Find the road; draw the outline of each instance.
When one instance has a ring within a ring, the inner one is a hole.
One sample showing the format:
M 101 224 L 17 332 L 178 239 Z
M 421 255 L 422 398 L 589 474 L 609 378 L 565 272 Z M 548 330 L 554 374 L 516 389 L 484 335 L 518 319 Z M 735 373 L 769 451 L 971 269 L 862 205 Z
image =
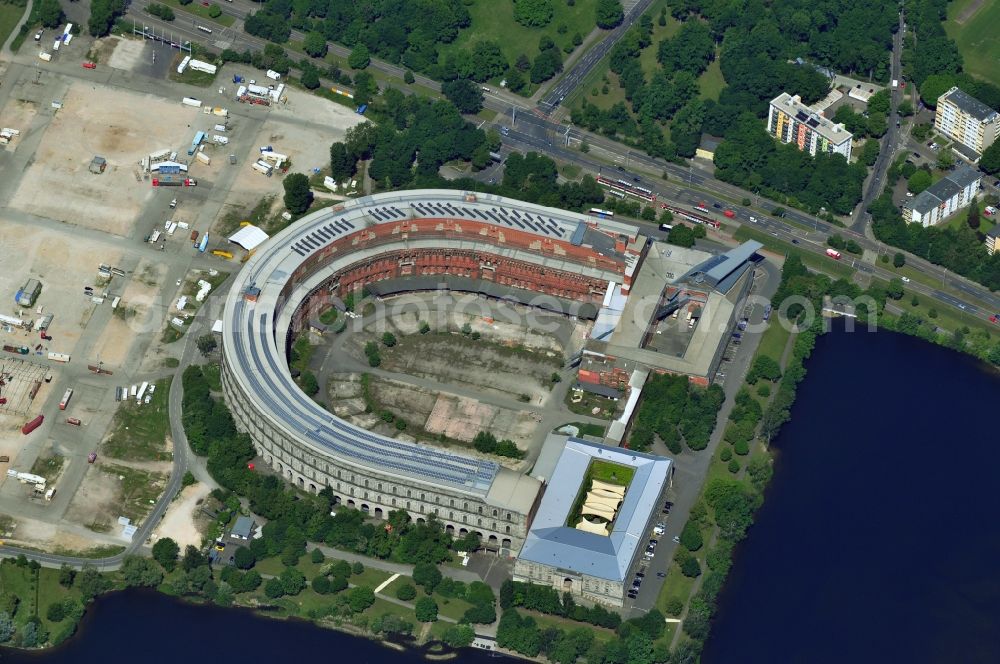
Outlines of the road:
M 592 47 L 563 74 L 542 98 L 538 105 L 538 109 L 546 114 L 552 113 L 564 99 L 568 95 L 585 80 L 590 73 L 610 51 L 632 26 L 635 20 L 645 12 L 652 4 L 652 0 L 641 0 L 629 9 L 622 23 L 604 36 L 597 44 Z
M 870 215 L 867 211 L 870 204 L 879 197 L 886 180 L 886 173 L 893 162 L 901 141 L 900 119 L 897 110 L 902 97 L 902 90 L 898 85 L 894 88 L 890 87 L 890 112 L 887 118 L 887 130 L 881 142 L 880 152 L 872 171 L 867 180 L 861 203 L 856 207 L 851 226 L 852 230 L 860 234 L 865 234 Z M 902 5 L 898 17 L 898 28 L 893 37 L 893 47 L 891 59 L 891 80 L 901 81 L 902 77 L 901 60 L 903 43 L 905 16 Z

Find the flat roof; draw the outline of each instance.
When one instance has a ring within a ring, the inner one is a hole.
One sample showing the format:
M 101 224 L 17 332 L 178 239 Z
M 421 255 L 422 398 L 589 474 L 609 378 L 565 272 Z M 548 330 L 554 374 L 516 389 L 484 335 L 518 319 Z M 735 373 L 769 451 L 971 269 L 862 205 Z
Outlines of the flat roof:
M 518 558 L 616 582 L 624 582 L 640 544 L 645 542 L 646 530 L 653 515 L 657 513 L 660 498 L 671 474 L 672 459 L 585 441 L 577 438 L 569 438 L 564 446 Z M 593 460 L 616 463 L 633 468 L 635 473 L 618 510 L 611 533 L 607 536 L 586 532 L 566 525 L 566 521 L 578 496 L 588 468 Z
M 799 95 L 791 95 L 787 92 L 783 92 L 770 102 L 771 106 L 779 109 L 784 113 L 807 125 L 812 130 L 838 145 L 853 139 L 853 135 L 841 124 L 836 123 L 817 113 L 802 103 Z
M 239 245 L 248 251 L 252 251 L 265 242 L 270 237 L 263 230 L 251 224 L 246 224 L 228 238 L 229 242 L 234 243 Z

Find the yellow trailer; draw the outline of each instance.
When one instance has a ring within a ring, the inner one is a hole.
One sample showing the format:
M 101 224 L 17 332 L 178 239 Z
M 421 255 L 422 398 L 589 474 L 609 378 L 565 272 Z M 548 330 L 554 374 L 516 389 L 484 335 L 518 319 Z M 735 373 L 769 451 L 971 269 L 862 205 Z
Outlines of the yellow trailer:
M 224 258 L 228 260 L 233 258 L 233 254 L 231 252 L 220 250 L 213 250 L 211 253 L 216 256 Z

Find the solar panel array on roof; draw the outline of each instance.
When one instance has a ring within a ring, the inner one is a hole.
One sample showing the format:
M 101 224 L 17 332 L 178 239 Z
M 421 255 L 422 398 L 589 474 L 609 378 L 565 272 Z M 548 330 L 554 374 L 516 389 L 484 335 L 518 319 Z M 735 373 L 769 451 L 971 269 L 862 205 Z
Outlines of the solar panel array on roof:
M 800 121 L 804 121 L 808 118 L 807 114 L 803 111 L 800 110 L 796 112 L 796 119 Z
M 815 128 L 819 126 L 819 121 L 815 118 L 810 118 L 807 122 L 806 124 L 811 127 Z

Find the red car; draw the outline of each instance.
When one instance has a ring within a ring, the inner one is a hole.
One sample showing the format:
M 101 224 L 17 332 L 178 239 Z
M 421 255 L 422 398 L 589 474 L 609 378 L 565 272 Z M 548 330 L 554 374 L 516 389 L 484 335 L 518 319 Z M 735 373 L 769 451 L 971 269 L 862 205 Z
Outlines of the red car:
M 990 322 L 994 323 L 995 324 L 1000 324 L 1000 313 L 996 314 L 994 314 L 989 317 Z
M 90 61 L 82 63 L 82 67 L 85 68 L 90 69 L 94 69 L 96 68 L 96 64 Z
M 730 209 L 726 209 L 723 213 L 725 217 L 729 218 L 733 218 L 735 217 L 735 213 L 734 211 Z

